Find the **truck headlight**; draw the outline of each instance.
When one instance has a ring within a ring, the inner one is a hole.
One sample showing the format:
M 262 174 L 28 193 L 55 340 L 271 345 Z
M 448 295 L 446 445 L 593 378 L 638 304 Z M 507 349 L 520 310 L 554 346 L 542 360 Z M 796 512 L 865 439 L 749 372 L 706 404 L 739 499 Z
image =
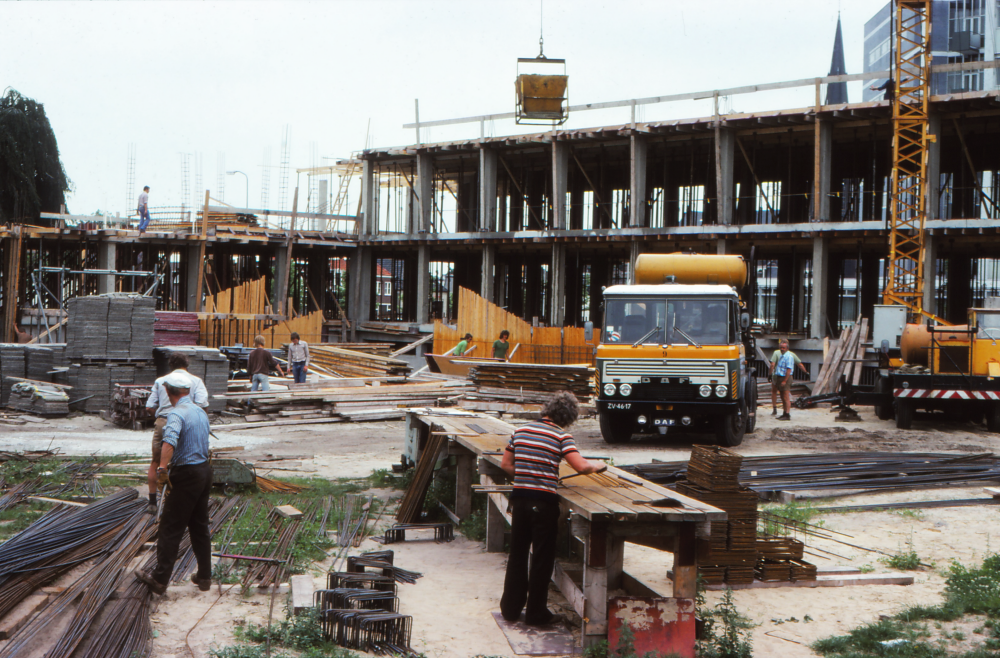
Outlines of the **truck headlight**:
M 603 389 L 606 396 L 613 396 L 616 392 L 616 388 L 614 384 L 609 383 L 604 385 Z
M 632 391 L 632 386 L 626 383 L 625 384 L 621 384 L 619 390 L 622 396 L 629 396 Z
M 701 397 L 709 397 L 712 392 L 712 387 L 709 385 L 703 385 L 699 387 L 699 393 Z
M 722 398 L 726 397 L 727 393 L 727 387 L 724 385 L 719 385 L 715 387 L 715 393 L 717 397 Z

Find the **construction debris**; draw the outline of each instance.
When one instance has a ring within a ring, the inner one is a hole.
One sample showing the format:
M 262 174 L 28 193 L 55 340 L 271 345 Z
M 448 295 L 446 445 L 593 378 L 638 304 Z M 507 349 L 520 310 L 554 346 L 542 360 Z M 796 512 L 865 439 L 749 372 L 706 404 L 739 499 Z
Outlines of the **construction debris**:
M 147 409 L 145 405 L 151 393 L 151 387 L 142 385 L 115 384 L 108 420 L 121 427 L 137 430 L 148 428 L 155 420 L 155 409 Z
M 37 382 L 17 382 L 11 388 L 8 406 L 15 410 L 33 414 L 43 417 L 66 417 L 69 412 L 69 399 L 63 387 Z

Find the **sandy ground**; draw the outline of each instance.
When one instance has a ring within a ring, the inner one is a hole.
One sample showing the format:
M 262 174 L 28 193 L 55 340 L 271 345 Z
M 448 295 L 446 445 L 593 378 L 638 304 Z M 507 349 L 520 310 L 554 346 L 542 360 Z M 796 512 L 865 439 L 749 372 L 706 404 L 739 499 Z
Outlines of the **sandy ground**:
M 759 624 L 753 631 L 755 655 L 796 658 L 816 655 L 807 647 L 813 640 L 846 631 L 913 604 L 930 604 L 940 601 L 946 569 L 952 559 L 974 564 L 998 541 L 990 536 L 1000 512 L 994 507 L 928 509 L 918 513 L 869 512 L 822 516 L 823 526 L 850 535 L 849 543 L 892 553 L 912 547 L 931 568 L 917 572 L 915 585 L 747 590 L 735 592 L 737 606 Z M 399 586 L 401 611 L 413 615 L 413 647 L 433 658 L 465 658 L 476 654 L 514 656 L 490 614 L 498 607 L 506 555 L 486 553 L 483 546 L 460 537 L 451 543 L 411 542 L 395 545 L 397 565 L 425 574 L 416 584 Z M 736 450 L 747 455 L 867 450 L 995 452 L 998 441 L 983 428 L 960 422 L 930 422 L 918 417 L 911 432 L 898 432 L 891 421 L 877 421 L 869 410 L 862 409 L 862 422 L 840 423 L 829 410 L 793 411 L 791 422 L 777 422 L 764 406 L 756 432 Z M 234 432 L 216 426 L 213 446 L 246 446 L 244 457 L 284 456 L 296 458 L 296 470 L 273 470 L 272 475 L 342 478 L 363 477 L 398 462 L 403 445 L 403 422 L 336 424 Z M 206 656 L 210 647 L 230 644 L 235 619 L 267 620 L 269 597 L 264 593 L 241 597 L 238 587 L 202 593 L 190 584 L 172 587 L 153 616 L 155 657 Z M 4 429 L 0 434 L 0 450 L 59 448 L 64 454 L 147 454 L 149 433 L 118 430 L 95 417 L 79 417 Z M 596 420 L 588 419 L 572 428 L 583 454 L 612 457 L 617 465 L 688 458 L 691 446 L 711 439 L 704 435 L 670 435 L 611 446 L 602 442 Z M 624 568 L 660 592 L 670 594 L 671 554 L 627 544 Z M 823 567 L 842 566 L 873 568 L 876 573 L 890 571 L 875 552 L 809 539 L 806 544 L 840 555 L 812 561 Z M 981 487 L 856 496 L 837 499 L 836 504 L 981 497 Z M 323 586 L 328 563 L 316 565 L 313 575 L 317 587 Z M 275 617 L 283 618 L 286 594 L 276 596 Z M 550 594 L 553 609 L 566 612 L 560 595 Z M 358 552 L 380 548 L 369 540 Z M 710 592 L 709 601 L 716 602 L 722 594 Z

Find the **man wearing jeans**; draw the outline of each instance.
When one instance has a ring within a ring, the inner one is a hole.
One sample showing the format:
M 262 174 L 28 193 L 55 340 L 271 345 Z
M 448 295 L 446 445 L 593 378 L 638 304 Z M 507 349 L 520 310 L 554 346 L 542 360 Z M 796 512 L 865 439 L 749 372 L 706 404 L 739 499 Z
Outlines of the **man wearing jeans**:
M 138 228 L 140 235 L 146 230 L 150 222 L 150 216 L 148 206 L 148 194 L 150 189 L 149 186 L 145 186 L 142 193 L 139 196 L 137 209 L 140 220 Z
M 288 362 L 290 363 L 295 383 L 305 383 L 309 359 L 308 345 L 305 341 L 301 341 L 298 332 L 293 332 L 290 337 L 291 343 L 288 348 Z
M 157 471 L 160 481 L 167 486 L 157 536 L 157 564 L 151 574 L 138 570 L 134 574 L 155 594 L 165 594 L 176 561 L 179 545 L 186 528 L 198 567 L 191 580 L 203 591 L 211 589 L 211 544 L 208 505 L 212 479 L 212 469 L 209 463 L 209 421 L 205 411 L 192 402 L 188 394 L 192 386 L 191 376 L 183 372 L 175 371 L 164 378 L 163 385 L 172 406 L 164 431 L 160 462 Z
M 277 370 L 283 378 L 284 372 L 279 364 L 270 351 L 264 348 L 265 339 L 262 335 L 254 338 L 255 349 L 248 355 L 248 371 L 252 379 L 251 392 L 255 392 L 259 389 L 263 391 L 269 391 L 269 374 L 272 369 Z

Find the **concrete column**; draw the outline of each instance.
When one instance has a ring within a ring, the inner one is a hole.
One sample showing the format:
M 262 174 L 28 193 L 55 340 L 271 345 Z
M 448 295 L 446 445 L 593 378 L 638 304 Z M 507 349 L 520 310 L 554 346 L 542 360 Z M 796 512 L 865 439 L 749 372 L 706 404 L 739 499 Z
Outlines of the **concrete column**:
M 287 275 L 289 271 L 287 257 L 288 259 L 288 250 L 284 247 L 275 248 L 273 287 L 271 303 L 275 313 L 280 314 L 285 314 L 287 310 L 287 301 L 283 307 L 281 301 L 287 299 L 288 282 Z
M 117 245 L 113 242 L 107 241 L 99 244 L 98 251 L 98 269 L 107 270 L 116 270 L 116 261 Z M 103 274 L 98 276 L 98 294 L 106 294 L 115 292 L 115 275 Z M 197 274 L 197 270 L 195 270 L 195 277 Z M 196 256 L 195 260 L 199 260 Z
M 830 122 L 817 120 L 815 154 L 814 187 L 813 191 L 814 197 L 812 206 L 813 210 L 812 217 L 813 221 L 831 221 L 830 214 L 830 202 L 832 167 L 832 126 Z
M 923 287 L 923 297 L 922 301 L 923 309 L 928 312 L 937 315 L 936 294 L 936 278 L 937 242 L 935 236 L 931 235 L 925 235 L 924 240 Z
M 939 219 L 941 158 L 941 145 L 939 140 L 928 143 L 927 161 L 926 210 L 926 216 L 928 220 Z M 939 114 L 935 112 L 930 112 L 929 117 L 928 133 L 937 136 L 941 140 L 941 119 Z M 988 69 L 987 75 L 992 74 L 994 70 Z M 925 302 L 925 309 L 928 308 Z
M 552 183 L 553 197 L 552 202 L 553 216 L 549 226 L 553 229 L 563 229 L 567 228 L 566 196 L 568 191 L 569 167 L 569 146 L 564 142 L 552 141 Z
M 717 238 L 717 255 L 724 255 L 727 253 L 726 248 L 726 238 Z
M 553 243 L 550 268 L 550 303 L 549 322 L 552 327 L 563 327 L 565 316 L 566 276 L 566 252 L 564 243 Z
M 198 283 L 198 274 L 199 270 L 203 265 L 201 259 L 200 246 L 187 246 L 186 271 L 185 275 L 186 283 L 185 306 L 186 312 L 200 312 L 201 300 L 202 298 L 201 291 L 197 289 Z
M 352 324 L 370 320 L 371 308 L 372 273 L 372 248 L 360 246 L 355 249 L 349 260 L 350 286 L 348 305 L 348 316 Z
M 496 249 L 495 245 L 489 244 L 484 244 L 482 250 L 482 270 L 480 280 L 480 295 L 487 300 L 491 302 L 495 302 L 495 277 L 494 270 L 496 255 Z
M 416 290 L 416 321 L 419 323 L 425 323 L 429 321 L 430 313 L 430 284 L 431 286 L 429 265 L 430 259 L 430 249 L 429 245 L 419 245 L 417 253 L 417 266 L 416 273 L 417 277 Z
M 362 209 L 363 221 L 360 232 L 363 235 L 372 235 L 376 233 L 375 190 L 377 183 L 374 168 L 374 163 L 366 158 L 363 162 L 362 189 Z
M 496 231 L 497 171 L 498 160 L 496 150 L 480 146 L 479 161 L 479 209 L 478 228 L 483 231 Z
M 635 268 L 637 259 L 641 252 L 641 245 L 638 241 L 634 241 L 630 244 L 629 269 L 629 284 L 635 285 Z
M 417 232 L 430 233 L 433 205 L 433 165 L 431 156 L 426 153 L 419 153 L 417 157 L 417 170 L 415 187 L 417 192 L 419 210 L 416 214 Z
M 733 224 L 734 194 L 735 133 L 727 129 L 719 129 L 719 157 L 721 166 L 717 183 L 717 223 L 726 225 Z
M 828 242 L 823 236 L 819 235 L 813 238 L 812 265 L 812 287 L 810 320 L 810 338 L 822 338 L 826 333 L 827 303 L 828 288 L 827 283 L 830 263 Z
M 633 227 L 644 227 L 647 223 L 646 212 L 647 182 L 647 158 L 648 144 L 646 138 L 641 134 L 633 132 L 630 139 L 630 183 L 629 224 Z M 732 167 L 730 162 L 730 181 L 732 174 Z

